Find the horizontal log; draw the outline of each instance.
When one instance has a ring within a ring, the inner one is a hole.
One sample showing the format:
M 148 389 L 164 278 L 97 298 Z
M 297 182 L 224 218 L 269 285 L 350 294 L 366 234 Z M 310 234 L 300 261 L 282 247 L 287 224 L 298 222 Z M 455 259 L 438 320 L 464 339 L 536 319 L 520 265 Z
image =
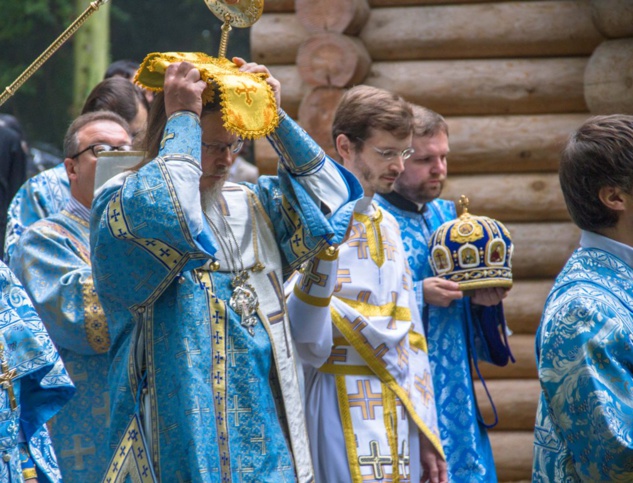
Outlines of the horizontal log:
M 554 173 L 538 174 L 478 175 L 449 176 L 442 194 L 443 198 L 455 201 L 459 200 L 461 195 L 466 195 L 470 201 L 469 211 L 474 214 L 498 219 L 503 222 L 530 221 L 560 221 L 569 220 L 569 215 L 566 208 L 560 186 L 558 175 Z
M 554 279 L 543 279 L 541 280 L 516 280 L 503 303 L 505 317 L 509 328 L 515 334 L 535 334 L 539 324 L 545 301 L 553 285 Z
M 605 41 L 597 48 L 591 57 L 586 68 L 584 80 L 586 102 L 593 114 L 633 113 L 633 77 L 631 69 L 633 62 L 633 38 L 622 39 Z
M 629 0 L 591 0 L 592 17 L 597 29 L 605 36 L 609 38 L 618 38 L 633 37 L 633 3 Z
M 484 362 L 480 362 L 479 367 L 481 373 L 485 381 L 503 379 L 537 379 L 538 377 L 536 366 L 534 343 L 534 335 L 524 335 L 513 335 L 509 337 L 509 344 L 516 363 L 509 362 L 506 366 L 502 367 L 497 366 Z M 473 370 L 473 378 L 478 379 L 476 372 Z
M 571 223 L 555 222 L 553 223 L 504 223 L 512 236 L 514 245 L 513 266 L 513 275 L 515 280 L 553 278 L 557 276 L 571 254 L 578 246 L 581 231 Z
M 499 481 L 505 481 L 530 480 L 531 478 L 533 447 L 534 436 L 532 431 L 498 431 L 492 430 L 489 435 L 495 461 L 495 465 Z
M 590 10 L 586 1 L 557 0 L 553 1 L 506 2 L 491 6 L 487 5 L 388 8 L 374 10 L 360 36 L 374 61 L 508 57 L 514 58 L 527 57 L 590 55 L 603 39 L 591 20 Z M 306 20 L 298 13 L 271 13 L 263 16 L 251 29 L 251 42 L 252 56 L 255 61 L 267 64 L 286 64 L 293 63 L 300 45 L 310 36 L 309 32 L 300 22 Z M 339 20 L 350 16 L 336 9 L 317 9 L 316 12 L 327 12 L 328 17 L 334 10 Z M 332 28 L 327 29 L 341 33 L 340 29 Z
M 399 6 L 426 6 L 430 5 L 453 4 L 487 3 L 499 2 L 499 0 L 369 0 L 369 3 L 372 8 L 377 8 Z M 508 0 L 511 1 L 519 1 L 517 0 Z
M 271 74 L 281 82 L 281 106 L 292 118 L 297 118 L 299 106 L 305 94 L 309 91 L 309 87 L 303 83 L 295 66 L 280 66 L 274 65 L 269 67 Z
M 500 0 L 369 0 L 369 6 L 378 8 L 385 7 L 416 5 L 422 6 L 424 5 L 447 4 L 461 4 L 476 3 L 497 2 Z M 264 13 L 275 12 L 294 12 L 295 8 L 295 0 L 266 0 L 264 3 Z
M 558 58 L 552 59 L 484 60 L 440 61 L 374 62 L 364 84 L 386 89 L 401 95 L 409 101 L 432 109 L 446 116 L 510 114 L 543 114 L 584 112 L 588 110 L 584 100 L 583 79 L 587 58 Z M 283 93 L 286 103 L 298 106 L 306 90 L 306 86 L 299 86 L 290 93 Z M 301 83 L 298 72 L 287 72 L 286 77 L 297 83 Z M 297 68 L 293 66 L 283 66 L 289 71 Z
M 577 128 L 588 118 L 589 114 L 547 114 L 531 116 L 493 116 L 471 117 L 446 117 L 449 128 L 450 154 L 447 160 L 450 174 L 517 172 L 557 172 L 561 150 L 570 133 Z
M 490 5 L 459 5 L 424 7 L 398 7 L 373 10 L 370 18 L 360 36 L 365 43 L 374 61 L 468 58 L 528 57 L 590 55 L 603 39 L 591 19 L 591 11 L 588 1 L 554 0 L 501 3 Z
M 541 389 L 539 380 L 507 380 L 495 380 L 487 381 L 486 385 L 494 403 L 498 417 L 498 423 L 494 430 L 519 430 L 530 431 L 534 428 L 537 405 Z M 475 392 L 480 410 L 485 422 L 490 423 L 494 422 L 494 414 L 489 400 L 481 381 L 474 381 Z
M 583 81 L 587 58 L 582 57 L 545 59 L 424 61 L 374 62 L 365 84 L 386 89 L 401 95 L 411 102 L 419 104 L 446 115 L 534 114 L 584 112 L 588 110 L 583 97 L 584 89 Z
M 362 83 L 368 73 L 371 63 L 371 59 L 362 41 L 356 37 L 330 32 L 324 32 L 310 36 L 299 48 L 296 61 L 299 72 L 303 81 L 308 84 L 315 86 L 346 87 Z
M 265 0 L 264 5 L 264 16 L 266 16 L 265 14 L 273 12 L 294 12 L 295 8 L 295 0 Z
M 497 219 L 503 222 L 565 221 L 569 219 L 560 187 L 558 175 L 553 173 L 538 174 L 478 175 L 449 176 L 441 197 L 457 202 L 461 195 L 467 195 L 470 201 L 469 212 Z
M 250 32 L 251 54 L 253 61 L 268 65 L 275 65 L 294 64 L 299 46 L 303 42 L 308 38 L 309 34 L 299 22 L 295 14 L 291 13 L 264 14 L 251 28 Z
M 344 33 L 350 35 L 357 35 L 366 24 L 370 13 L 370 7 L 366 0 L 296 0 L 295 4 L 296 14 L 299 21 L 308 32 L 329 32 Z

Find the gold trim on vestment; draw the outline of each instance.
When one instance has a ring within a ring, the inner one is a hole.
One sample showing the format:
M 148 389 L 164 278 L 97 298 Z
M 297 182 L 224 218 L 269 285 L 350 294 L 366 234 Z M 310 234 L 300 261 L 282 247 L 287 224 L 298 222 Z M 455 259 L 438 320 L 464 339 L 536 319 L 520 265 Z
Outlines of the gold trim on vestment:
M 425 336 L 417 332 L 412 329 L 409 333 L 409 338 L 410 346 L 425 351 L 423 352 L 428 353 L 428 349 L 427 342 Z
M 407 307 L 399 307 L 396 303 L 392 302 L 382 305 L 374 305 L 350 299 L 340 297 L 336 297 L 341 301 L 352 308 L 357 311 L 362 315 L 366 317 L 388 316 L 400 321 L 408 322 L 412 321 L 410 309 Z
M 110 346 L 110 336 L 107 321 L 102 307 L 99 301 L 93 282 L 92 275 L 82 285 L 84 313 L 84 327 L 88 342 L 92 349 L 99 354 L 108 352 Z
M 218 298 L 211 292 L 214 286 L 210 272 L 198 269 L 197 273 L 201 283 L 205 286 L 210 315 L 217 312 L 218 316 L 215 324 L 210 317 L 210 329 L 211 351 L 213 363 L 213 371 L 211 375 L 211 381 L 213 392 L 213 400 L 215 415 L 217 442 L 220 455 L 227 455 L 220 458 L 221 481 L 231 481 L 231 471 L 229 437 L 227 426 L 227 355 L 226 351 L 227 331 L 227 319 L 226 302 Z
M 355 212 L 353 215 L 354 219 L 363 225 L 365 229 L 367 242 L 369 248 L 370 256 L 377 266 L 380 267 L 384 264 L 385 260 L 383 240 L 380 224 L 382 222 L 383 216 L 382 212 L 378 207 L 374 205 L 376 210 L 373 215 L 367 215 Z M 351 237 L 347 243 L 355 241 Z
M 329 307 L 331 300 L 331 296 L 326 298 L 319 297 L 307 294 L 300 289 L 296 283 L 293 289 L 294 295 L 300 300 L 305 303 L 317 307 Z
M 332 308 L 331 312 L 332 320 L 335 326 L 357 351 L 373 372 L 378 377 L 391 389 L 400 400 L 419 429 L 432 443 L 440 455 L 445 459 L 443 448 L 437 435 L 433 434 L 417 414 L 415 408 L 408 395 L 405 389 L 400 386 L 392 375 L 383 364 L 383 360 L 375 357 L 371 347 L 362 339 L 362 335 L 351 328 L 349 320 L 342 316 Z
M 383 417 L 384 423 L 387 433 L 387 440 L 389 445 L 392 461 L 392 483 L 400 483 L 399 466 L 398 441 L 397 410 L 396 399 L 395 395 L 389 390 L 388 386 L 381 382 L 381 388 L 383 407 Z
M 347 454 L 350 473 L 352 483 L 362 483 L 362 477 L 358 463 L 357 443 L 353 427 L 350 411 L 346 381 L 345 375 L 336 375 L 335 380 L 338 398 L 339 410 Z

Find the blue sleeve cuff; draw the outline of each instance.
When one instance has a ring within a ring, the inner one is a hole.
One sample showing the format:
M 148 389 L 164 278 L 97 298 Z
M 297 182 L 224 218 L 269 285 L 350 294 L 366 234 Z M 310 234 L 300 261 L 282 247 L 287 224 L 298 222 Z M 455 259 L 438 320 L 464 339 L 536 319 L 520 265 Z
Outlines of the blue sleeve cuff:
M 281 161 L 288 171 L 294 175 L 306 175 L 318 170 L 324 162 L 326 155 L 322 148 L 293 120 L 284 112 L 280 110 L 280 120 L 279 125 L 275 131 L 267 137 L 282 160 Z
M 189 111 L 180 111 L 173 114 L 168 118 L 158 153 L 160 157 L 165 157 L 174 154 L 184 154 L 189 155 L 199 161 L 201 160 L 201 136 L 202 132 L 199 117 L 195 114 Z

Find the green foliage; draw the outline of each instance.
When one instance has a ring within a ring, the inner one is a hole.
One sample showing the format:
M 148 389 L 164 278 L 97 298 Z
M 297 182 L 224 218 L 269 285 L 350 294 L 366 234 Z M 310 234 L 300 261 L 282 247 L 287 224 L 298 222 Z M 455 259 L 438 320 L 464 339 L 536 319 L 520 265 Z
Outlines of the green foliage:
M 203 0 L 110 0 L 111 60 L 132 59 L 140 62 L 149 52 L 164 51 L 202 51 L 216 56 L 219 45 L 221 23 L 209 10 Z M 61 34 L 76 17 L 75 0 L 0 0 L 0 89 L 3 90 Z M 36 74 L 21 87 L 17 94 L 1 107 L 0 111 L 16 115 L 24 125 L 29 141 L 41 141 L 60 146 L 65 130 L 72 119 L 71 113 L 73 78 L 73 52 L 72 39 L 52 56 Z M 234 29 L 231 33 L 227 55 L 249 58 L 249 29 Z M 93 15 L 101 15 L 102 9 Z

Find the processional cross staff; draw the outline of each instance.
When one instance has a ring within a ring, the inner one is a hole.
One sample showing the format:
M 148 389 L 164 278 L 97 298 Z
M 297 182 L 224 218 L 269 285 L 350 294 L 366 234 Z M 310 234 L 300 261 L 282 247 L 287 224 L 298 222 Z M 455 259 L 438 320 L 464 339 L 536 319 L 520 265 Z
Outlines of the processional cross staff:
M 109 0 L 94 0 L 78 18 L 74 20 L 72 24 L 22 73 L 18 76 L 16 80 L 4 89 L 0 94 L 0 106 L 4 104 L 52 55 L 81 27 L 86 20 L 104 4 Z

